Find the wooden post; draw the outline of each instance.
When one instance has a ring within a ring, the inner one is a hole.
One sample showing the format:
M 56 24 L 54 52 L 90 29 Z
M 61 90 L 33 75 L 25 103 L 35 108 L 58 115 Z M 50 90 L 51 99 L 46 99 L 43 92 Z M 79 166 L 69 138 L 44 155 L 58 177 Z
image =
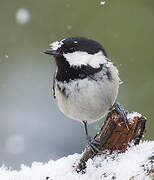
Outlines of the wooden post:
M 136 113 L 130 115 L 131 119 L 128 119 L 128 127 L 127 127 L 118 113 L 114 110 L 109 113 L 103 126 L 100 131 L 94 138 L 96 142 L 98 142 L 97 148 L 103 153 L 105 150 L 109 150 L 111 153 L 116 150 L 120 151 L 121 152 L 125 152 L 126 148 L 130 145 L 128 144 L 133 141 L 134 144 L 138 144 L 145 130 L 145 128 L 146 118 Z M 81 171 L 83 172 L 86 167 L 86 163 L 89 158 L 93 158 L 98 153 L 94 152 L 87 146 L 79 163 L 77 167 L 74 167 L 78 173 L 79 172 Z

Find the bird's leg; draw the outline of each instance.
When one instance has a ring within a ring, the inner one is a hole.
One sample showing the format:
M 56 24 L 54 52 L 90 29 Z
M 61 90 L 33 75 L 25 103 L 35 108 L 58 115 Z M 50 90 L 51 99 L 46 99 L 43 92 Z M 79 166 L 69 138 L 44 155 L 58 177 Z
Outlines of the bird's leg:
M 112 109 L 115 109 L 119 114 L 123 120 L 128 130 L 129 130 L 129 128 L 127 124 L 128 123 L 127 116 L 127 110 L 126 112 L 122 105 L 118 102 L 115 102 L 113 106 L 112 105 Z
M 97 146 L 100 144 L 96 141 L 96 140 L 89 136 L 88 132 L 87 123 L 86 121 L 83 121 L 84 126 L 86 135 L 86 138 L 88 142 L 88 146 L 90 147 L 94 154 L 95 153 L 100 152 L 100 151 Z

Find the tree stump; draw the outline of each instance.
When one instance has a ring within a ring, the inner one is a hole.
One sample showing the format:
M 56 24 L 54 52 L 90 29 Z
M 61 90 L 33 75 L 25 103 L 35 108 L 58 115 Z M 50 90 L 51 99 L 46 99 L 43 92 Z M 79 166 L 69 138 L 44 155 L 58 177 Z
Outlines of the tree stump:
M 118 113 L 114 110 L 109 113 L 103 126 L 100 131 L 94 138 L 96 142 L 98 142 L 97 148 L 103 153 L 107 150 L 111 153 L 116 150 L 120 152 L 125 152 L 126 148 L 130 145 L 128 144 L 133 141 L 134 145 L 138 144 L 142 137 L 145 130 L 145 128 L 146 118 L 138 113 L 129 113 L 127 114 L 128 122 L 127 127 L 123 120 Z M 87 146 L 80 161 L 78 165 L 75 169 L 77 172 L 84 171 L 86 167 L 86 163 L 89 158 L 93 158 L 94 156 L 98 154 L 99 153 L 94 152 Z

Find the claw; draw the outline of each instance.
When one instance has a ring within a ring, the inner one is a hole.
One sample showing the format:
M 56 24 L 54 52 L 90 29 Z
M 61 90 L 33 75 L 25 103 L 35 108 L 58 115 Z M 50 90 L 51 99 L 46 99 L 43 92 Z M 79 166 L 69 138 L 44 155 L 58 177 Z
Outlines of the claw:
M 94 154 L 95 153 L 101 153 L 101 152 L 98 148 L 97 146 L 100 145 L 99 142 L 98 142 L 94 139 L 89 136 L 87 136 L 88 145 Z
M 112 108 L 113 109 L 115 109 L 119 114 L 123 120 L 127 129 L 128 129 L 128 132 L 130 130 L 128 125 L 127 114 L 127 110 L 126 112 L 122 105 L 118 102 L 115 102 Z
M 99 142 L 98 142 L 93 138 L 91 138 L 88 134 L 87 126 L 87 122 L 85 121 L 83 121 L 83 122 L 85 129 L 86 134 L 86 138 L 88 142 L 88 146 L 89 146 L 93 153 L 99 153 L 97 152 L 101 153 L 101 152 L 98 148 L 99 144 L 100 146 Z

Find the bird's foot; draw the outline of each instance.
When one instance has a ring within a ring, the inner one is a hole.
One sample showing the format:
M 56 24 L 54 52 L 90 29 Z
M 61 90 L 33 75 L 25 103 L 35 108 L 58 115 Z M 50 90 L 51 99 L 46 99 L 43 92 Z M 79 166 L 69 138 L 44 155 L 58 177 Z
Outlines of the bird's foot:
M 99 149 L 100 143 L 98 142 L 93 138 L 89 136 L 87 136 L 87 139 L 88 145 L 94 154 L 95 153 L 101 153 L 101 150 Z
M 125 111 L 125 110 L 122 105 L 118 102 L 115 102 L 113 106 L 112 105 L 112 109 L 115 109 L 119 114 L 123 120 L 125 124 L 125 125 L 129 131 L 128 123 L 127 116 L 127 114 L 129 112 Z
M 88 135 L 87 122 L 85 121 L 83 121 L 84 127 L 85 127 L 86 137 L 88 144 L 88 145 L 94 154 L 99 152 L 100 154 L 101 152 L 99 149 L 100 143 L 93 138 Z

